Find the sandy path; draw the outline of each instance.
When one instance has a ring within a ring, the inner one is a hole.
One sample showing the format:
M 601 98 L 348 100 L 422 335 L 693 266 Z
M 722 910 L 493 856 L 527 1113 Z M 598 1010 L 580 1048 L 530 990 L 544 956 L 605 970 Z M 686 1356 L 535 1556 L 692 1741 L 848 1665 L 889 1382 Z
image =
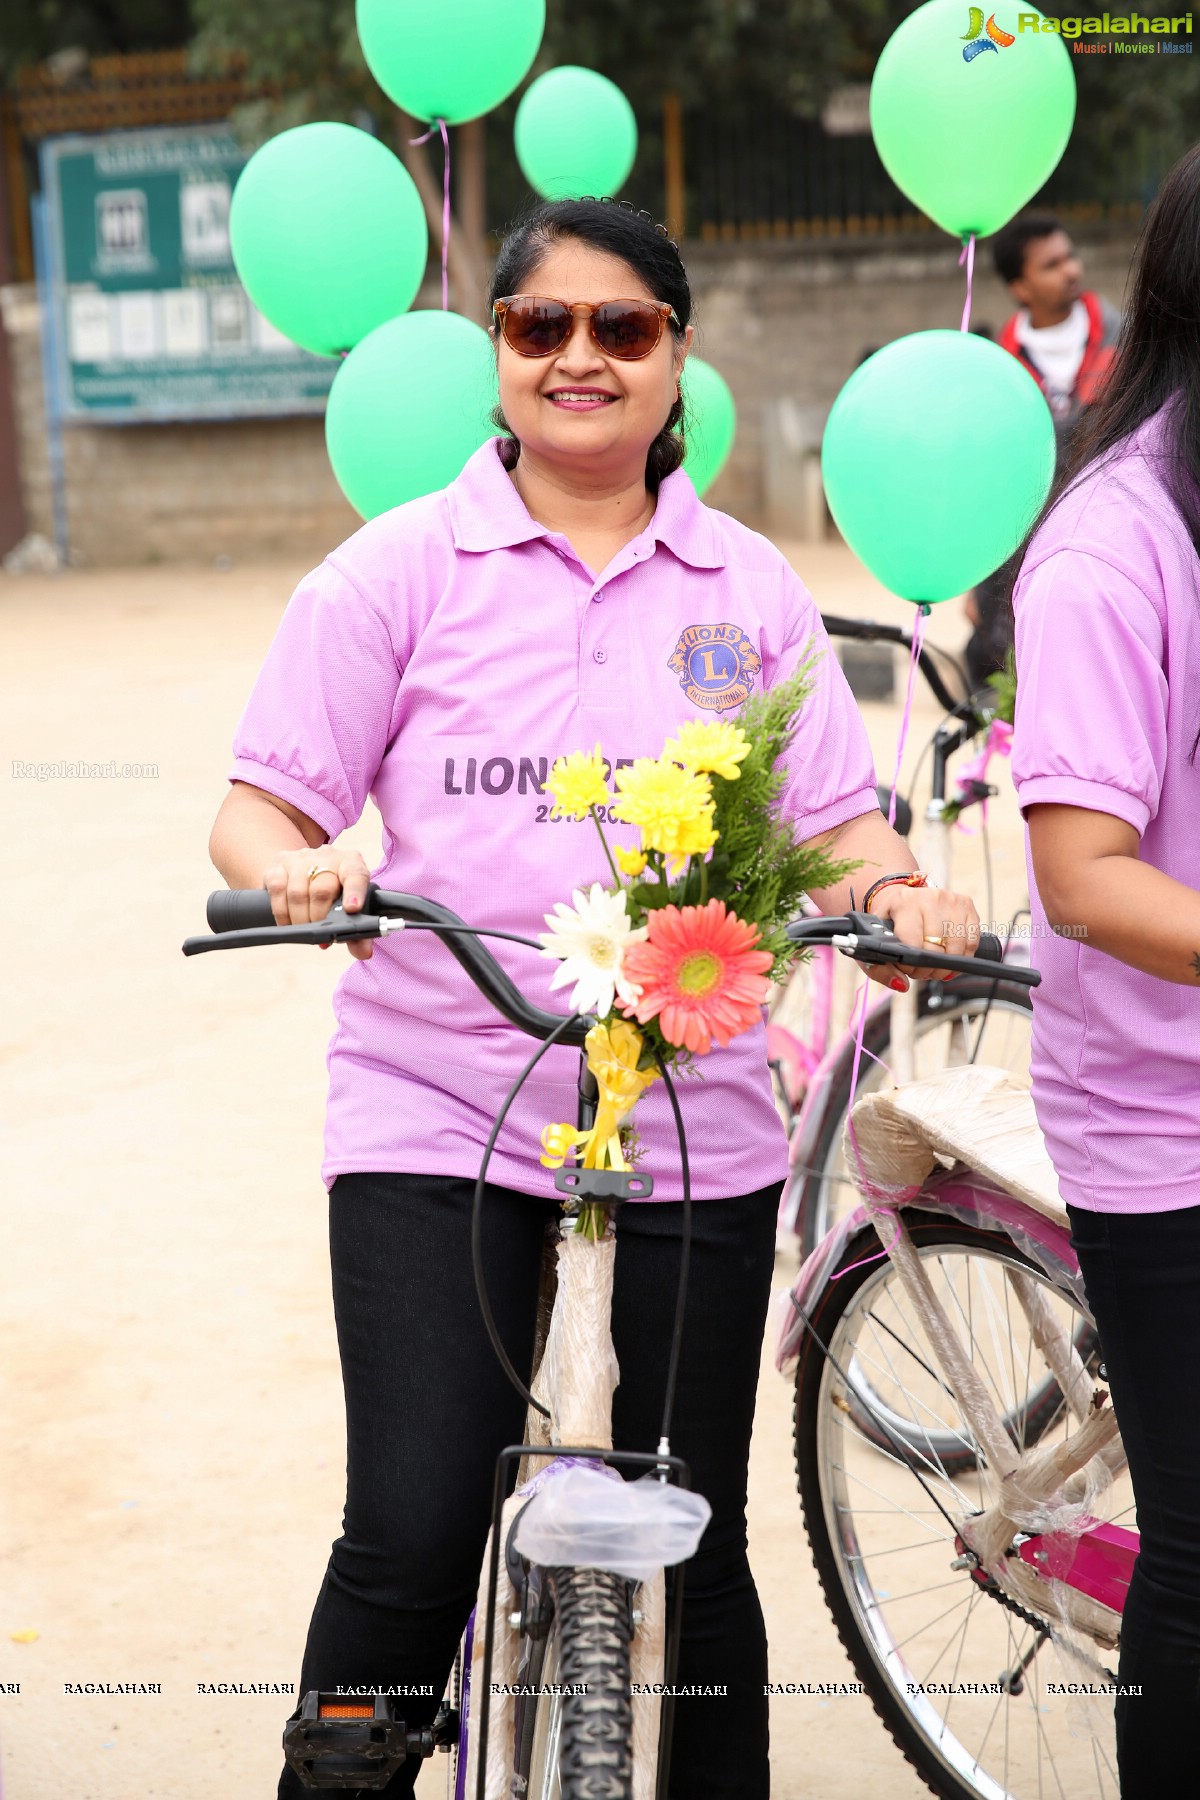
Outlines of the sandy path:
M 225 783 L 232 729 L 300 568 L 281 564 L 217 572 L 193 567 L 0 580 L 7 839 L 3 1088 L 3 1301 L 0 1307 L 0 1758 L 8 1800 L 270 1799 L 289 1696 L 203 1696 L 202 1682 L 293 1682 L 313 1598 L 341 1515 L 344 1442 L 319 1163 L 333 958 L 298 953 L 184 960 L 181 939 L 204 928 L 204 897 L 218 883 L 205 844 Z M 768 1613 L 774 1680 L 850 1679 L 813 1578 L 793 1486 L 788 1388 L 765 1360 L 752 1470 L 752 1553 Z M 910 1800 L 924 1792 L 862 1699 L 812 1699 L 779 1699 L 772 1716 L 776 1800 Z M 906 619 L 839 546 L 797 549 L 796 564 L 827 608 Z M 1025 884 L 1016 811 L 1009 793 L 992 811 L 997 905 L 1016 904 Z M 152 778 L 40 780 L 10 774 L 13 765 L 68 758 L 157 765 Z M 897 713 L 867 708 L 881 774 L 891 774 Z M 64 1697 L 64 1682 L 161 1683 L 158 1693 Z M 959 882 L 982 898 L 978 837 L 962 837 Z M 961 642 L 962 617 L 954 604 L 933 614 L 934 637 Z M 908 767 L 937 716 L 922 700 L 915 717 Z M 372 857 L 379 839 L 374 814 L 350 835 Z M 430 1767 L 421 1792 L 441 1791 L 444 1764 Z

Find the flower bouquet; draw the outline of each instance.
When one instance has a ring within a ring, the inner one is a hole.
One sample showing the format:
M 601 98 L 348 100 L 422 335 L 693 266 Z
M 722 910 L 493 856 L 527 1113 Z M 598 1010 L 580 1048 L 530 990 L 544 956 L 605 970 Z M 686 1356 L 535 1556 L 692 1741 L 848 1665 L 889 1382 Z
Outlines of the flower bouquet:
M 596 883 L 547 915 L 542 954 L 561 961 L 550 988 L 572 985 L 571 1009 L 598 1017 L 586 1040 L 587 1060 L 599 1087 L 595 1125 L 588 1132 L 553 1123 L 542 1132 L 543 1165 L 557 1169 L 572 1154 L 583 1168 L 627 1170 L 637 1150 L 629 1116 L 640 1095 L 659 1077 L 659 1060 L 694 1071 L 695 1060 L 759 1022 L 771 981 L 792 964 L 797 953 L 785 932 L 803 894 L 840 881 L 856 864 L 832 861 L 818 848 L 800 845 L 779 810 L 788 774 L 780 764 L 811 686 L 811 656 L 784 682 L 746 701 L 734 724 L 713 719 L 685 723 L 656 758 L 642 758 L 616 772 L 617 801 L 612 800 L 600 747 L 556 760 L 545 785 L 554 798 L 552 817 L 593 818 L 612 872 L 612 886 Z M 601 805 L 614 817 L 641 828 L 639 849 L 609 848 L 596 811 Z M 604 1207 L 585 1203 L 575 1228 L 595 1237 L 603 1230 Z

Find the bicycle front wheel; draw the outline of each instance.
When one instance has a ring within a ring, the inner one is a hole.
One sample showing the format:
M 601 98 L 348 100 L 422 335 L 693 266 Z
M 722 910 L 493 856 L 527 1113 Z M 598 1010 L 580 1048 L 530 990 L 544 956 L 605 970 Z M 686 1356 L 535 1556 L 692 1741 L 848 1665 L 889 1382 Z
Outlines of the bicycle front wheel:
M 513 1792 L 524 1800 L 632 1800 L 632 1707 L 630 1691 L 630 1622 L 629 1583 L 621 1576 L 601 1569 L 556 1567 L 545 1571 L 553 1602 L 553 1617 L 524 1683 L 536 1691 L 524 1696 L 520 1714 L 516 1777 Z
M 1105 1685 L 1117 1654 L 1088 1641 L 1068 1654 L 1049 1642 L 1048 1622 L 1009 1604 L 996 1585 L 969 1568 L 955 1569 L 957 1522 L 993 1503 L 999 1487 L 891 1261 L 849 1266 L 878 1249 L 870 1226 L 848 1242 L 837 1276 L 819 1296 L 801 1346 L 796 1388 L 795 1437 L 797 1475 L 806 1528 L 821 1585 L 840 1637 L 874 1706 L 902 1752 L 940 1800 L 1118 1799 L 1111 1695 L 1077 1698 L 1080 1687 Z M 1076 1342 L 1091 1321 L 1003 1234 L 906 1207 L 905 1225 L 934 1288 L 1019 1450 L 1028 1394 L 1040 1391 L 1045 1370 L 1011 1282 L 1014 1274 L 1033 1281 L 1053 1315 Z M 900 1449 L 885 1450 L 859 1428 L 862 1395 L 853 1389 L 859 1370 L 892 1413 L 910 1423 Z M 1113 1518 L 1129 1524 L 1133 1497 L 1124 1474 L 1109 1495 Z M 936 1446 L 954 1441 L 970 1451 L 965 1472 L 949 1471 Z M 1046 1442 L 1079 1429 L 1065 1407 Z M 914 1456 L 918 1422 L 925 1448 Z

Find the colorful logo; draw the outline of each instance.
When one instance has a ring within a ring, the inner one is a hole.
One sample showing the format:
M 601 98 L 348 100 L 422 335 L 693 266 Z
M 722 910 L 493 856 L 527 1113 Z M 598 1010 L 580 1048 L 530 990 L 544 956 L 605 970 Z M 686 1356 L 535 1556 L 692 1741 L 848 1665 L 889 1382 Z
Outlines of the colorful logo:
M 704 709 L 719 712 L 741 705 L 751 692 L 754 677 L 761 670 L 761 661 L 751 641 L 739 625 L 723 623 L 689 625 L 681 634 L 667 665 L 680 676 L 680 685 L 692 703 Z
M 1015 37 L 997 25 L 994 14 L 988 17 L 985 25 L 983 8 L 971 5 L 969 15 L 970 30 L 963 36 L 966 41 L 963 51 L 964 62 L 969 63 L 982 53 L 1009 47 L 1015 42 Z

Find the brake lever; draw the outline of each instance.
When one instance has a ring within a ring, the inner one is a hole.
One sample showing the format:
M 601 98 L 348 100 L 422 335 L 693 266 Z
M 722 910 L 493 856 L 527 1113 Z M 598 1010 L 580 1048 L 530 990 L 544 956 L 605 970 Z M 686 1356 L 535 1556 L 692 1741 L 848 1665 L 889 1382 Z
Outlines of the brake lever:
M 336 917 L 332 911 L 323 921 L 278 926 L 256 927 L 189 937 L 182 943 L 183 954 L 190 955 L 228 948 L 260 946 L 283 943 L 293 943 L 325 945 L 381 936 L 404 927 L 405 921 L 372 914 L 344 914 L 338 911 Z
M 862 963 L 876 966 L 905 962 L 912 953 L 912 946 L 906 946 L 894 939 L 886 921 L 877 916 L 862 912 L 850 911 L 845 915 L 852 927 L 851 931 L 832 935 L 827 941 L 832 947 Z

